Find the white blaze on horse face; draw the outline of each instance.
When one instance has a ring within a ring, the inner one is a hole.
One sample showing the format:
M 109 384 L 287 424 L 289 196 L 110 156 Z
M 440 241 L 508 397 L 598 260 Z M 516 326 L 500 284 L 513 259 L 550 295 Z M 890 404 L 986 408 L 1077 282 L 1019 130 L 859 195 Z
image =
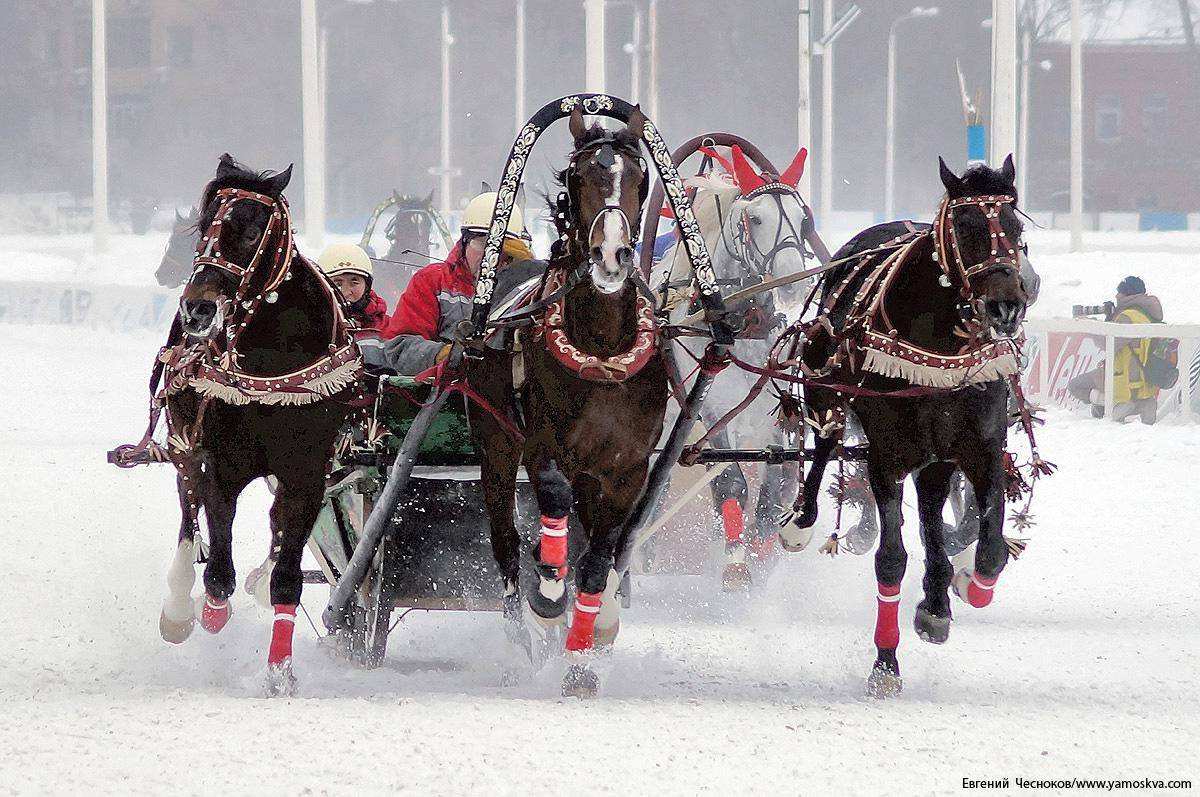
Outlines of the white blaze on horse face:
M 612 188 L 609 195 L 605 197 L 605 207 L 601 212 L 603 219 L 603 238 L 599 246 L 601 253 L 600 263 L 593 258 L 591 271 L 593 284 L 603 293 L 615 293 L 621 289 L 625 281 L 625 267 L 620 261 L 619 254 L 629 246 L 628 235 L 628 225 L 620 205 L 622 190 L 622 177 L 624 169 L 624 162 L 621 155 L 614 154 L 614 162 L 609 168 L 612 178 Z

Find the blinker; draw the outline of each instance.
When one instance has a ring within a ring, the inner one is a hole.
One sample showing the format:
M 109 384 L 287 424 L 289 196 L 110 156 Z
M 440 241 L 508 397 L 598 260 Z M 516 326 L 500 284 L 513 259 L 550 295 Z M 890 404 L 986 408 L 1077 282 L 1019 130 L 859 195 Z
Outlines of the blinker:
M 609 169 L 615 164 L 616 160 L 615 153 L 611 144 L 605 143 L 597 152 L 594 159 L 597 164 L 605 169 Z

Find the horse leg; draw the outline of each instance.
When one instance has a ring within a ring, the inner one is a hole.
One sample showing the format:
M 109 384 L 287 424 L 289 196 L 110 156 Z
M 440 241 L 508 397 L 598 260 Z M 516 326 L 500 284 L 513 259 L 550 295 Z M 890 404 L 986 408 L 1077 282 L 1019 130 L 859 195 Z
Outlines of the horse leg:
M 574 498 L 572 489 L 566 478 L 552 461 L 542 465 L 536 465 L 530 479 L 534 482 L 540 515 L 540 537 L 535 549 L 535 558 L 539 581 L 537 592 L 529 596 L 528 604 L 537 621 L 547 627 L 560 625 L 565 622 L 566 596 L 566 580 L 568 556 L 568 518 Z
M 973 571 L 962 569 L 953 575 L 952 586 L 955 594 L 974 607 L 981 608 L 990 604 L 999 575 L 1007 563 L 1009 552 L 1003 536 L 1004 510 L 1004 483 L 1005 475 L 1002 452 L 996 451 L 989 455 L 963 462 L 962 469 L 974 489 L 979 515 L 979 534 Z
M 837 437 L 833 436 L 826 437 L 814 433 L 814 449 L 808 472 L 804 478 L 803 491 L 798 501 L 799 513 L 790 524 L 785 524 L 780 530 L 780 541 L 783 548 L 793 552 L 803 550 L 812 538 L 812 527 L 818 518 L 818 496 L 825 470 L 837 442 Z
M 722 589 L 726 592 L 743 592 L 751 587 L 751 574 L 746 561 L 746 534 L 744 509 L 748 495 L 747 483 L 741 466 L 735 462 L 714 479 L 710 486 L 714 506 L 718 508 L 725 537 L 725 564 L 722 576 Z M 729 445 L 717 443 L 723 448 Z
M 953 463 L 936 462 L 923 467 L 914 477 L 917 492 L 921 534 L 925 552 L 925 571 L 923 579 L 924 597 L 917 607 L 914 623 L 916 634 L 925 641 L 942 645 L 948 638 L 952 616 L 947 592 L 953 571 L 945 549 L 943 510 L 956 467 Z
M 269 647 L 267 695 L 295 695 L 296 681 L 292 666 L 292 642 L 296 612 L 302 592 L 301 564 L 304 547 L 312 531 L 324 499 L 323 461 L 315 467 L 304 471 L 278 475 L 279 483 L 270 512 L 272 527 L 280 529 L 276 562 L 270 577 L 270 591 L 274 612 L 271 642 Z
M 902 683 L 896 653 L 899 639 L 898 614 L 901 582 L 906 568 L 907 556 L 901 534 L 903 519 L 901 509 L 903 482 L 884 472 L 875 460 L 868 460 L 868 473 L 872 490 L 879 510 L 881 525 L 881 536 L 875 559 L 878 592 L 877 601 L 877 616 L 874 637 L 877 655 L 867 686 L 868 695 L 882 698 L 896 695 L 901 691 Z
M 645 478 L 645 469 L 631 477 L 605 484 L 587 476 L 576 481 L 580 519 L 588 535 L 588 547 L 576 564 L 576 597 L 572 620 L 566 642 L 569 666 L 563 682 L 564 696 L 593 697 L 598 691 L 599 679 L 588 665 L 588 657 L 596 645 L 596 627 L 613 569 L 616 548 L 622 534 L 622 525 L 639 493 Z M 616 602 L 615 585 L 612 591 Z M 608 635 L 615 637 L 615 629 Z
M 190 636 L 195 624 L 195 613 L 191 590 L 195 582 L 196 546 L 197 522 L 193 512 L 200 495 L 199 469 L 185 469 L 176 478 L 182 516 L 176 549 L 167 576 L 168 594 L 163 603 L 160 618 L 160 634 L 165 641 L 174 644 L 180 644 Z
M 270 524 L 271 532 L 267 556 L 262 563 L 251 570 L 244 580 L 244 589 L 246 593 L 254 597 L 257 602 L 265 608 L 272 608 L 270 596 L 270 577 L 275 565 L 276 558 L 280 545 L 282 530 L 273 519 Z M 273 497 L 277 490 L 277 480 L 272 475 L 264 479 Z
M 231 616 L 230 597 L 236 589 L 236 578 L 232 555 L 232 527 L 238 496 L 252 478 L 249 470 L 234 460 L 223 458 L 211 466 L 204 503 L 210 542 L 209 558 L 204 573 L 205 597 L 200 613 L 200 624 L 208 633 L 215 634 L 224 628 Z

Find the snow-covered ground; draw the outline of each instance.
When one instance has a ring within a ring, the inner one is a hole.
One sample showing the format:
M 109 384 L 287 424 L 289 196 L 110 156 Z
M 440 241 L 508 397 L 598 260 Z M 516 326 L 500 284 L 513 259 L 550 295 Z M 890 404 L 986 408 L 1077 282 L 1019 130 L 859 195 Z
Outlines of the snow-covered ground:
M 1199 779 L 1198 618 L 1193 584 L 1200 557 L 1191 541 L 1198 518 L 1190 469 L 1200 453 L 1200 428 L 1168 425 L 1118 427 L 1055 410 L 1041 436 L 1043 451 L 1061 470 L 1039 487 L 1036 528 L 1027 555 L 1004 572 L 994 605 L 978 612 L 956 605 L 956 624 L 946 647 L 925 645 L 908 629 L 920 592 L 921 550 L 911 509 L 906 534 L 911 566 L 903 590 L 901 658 L 907 690 L 889 703 L 864 697 L 875 605 L 871 558 L 789 555 L 749 600 L 722 597 L 711 579 L 637 578 L 635 607 L 627 613 L 617 651 L 604 665 L 603 696 L 587 703 L 557 697 L 561 664 L 502 686 L 510 660 L 497 615 L 412 615 L 396 630 L 385 666 L 365 672 L 326 657 L 307 622 L 298 625 L 298 699 L 260 699 L 270 616 L 239 593 L 230 625 L 216 638 L 199 631 L 180 648 L 158 638 L 157 620 L 178 514 L 168 467 L 121 471 L 103 463 L 107 447 L 137 438 L 144 423 L 144 379 L 158 336 L 0 325 L 0 474 L 0 547 L 8 558 L 0 589 L 8 616 L 0 674 L 0 781 L 12 792 L 327 792 L 528 793 L 531 787 L 583 793 L 939 793 L 959 790 L 963 778 L 1136 777 Z M 264 553 L 266 492 L 256 485 L 243 499 L 236 527 L 236 561 L 243 576 Z M 324 603 L 326 588 L 307 588 L 305 603 L 315 619 Z
M 981 612 L 958 603 L 951 639 L 943 648 L 920 643 L 910 629 L 920 590 L 922 555 L 912 506 L 905 535 L 911 559 L 901 605 L 904 694 L 886 703 L 864 697 L 864 682 L 873 658 L 874 581 L 871 557 L 788 555 L 750 598 L 722 597 L 713 578 L 639 577 L 615 655 L 602 663 L 603 695 L 590 703 L 559 698 L 561 662 L 504 686 L 513 661 L 495 614 L 411 614 L 395 632 L 384 667 L 366 672 L 329 658 L 302 617 L 295 642 L 301 697 L 272 701 L 259 698 L 271 618 L 243 592 L 234 597 L 235 616 L 219 637 L 198 632 L 180 648 L 161 642 L 156 623 L 179 516 L 169 467 L 120 471 L 104 463 L 106 449 L 138 438 L 145 424 L 145 383 L 160 334 L 0 324 L 0 548 L 8 557 L 0 593 L 8 617 L 0 676 L 0 789 L 16 792 L 325 792 L 528 793 L 532 788 L 583 793 L 942 793 L 960 790 L 964 778 L 1188 778 L 1200 783 L 1200 706 L 1195 572 L 1200 571 L 1192 468 L 1200 455 L 1200 427 L 1117 425 L 1052 409 L 1039 442 L 1060 473 L 1039 485 L 1030 550 L 1003 574 L 994 604 Z M 1104 300 L 1125 273 L 1138 273 L 1162 296 L 1170 320 L 1200 321 L 1191 236 L 1170 239 L 1169 251 L 1144 251 L 1159 242 L 1132 235 L 1113 240 L 1106 251 L 1070 256 L 1056 233 L 1039 233 L 1033 252 L 1045 281 L 1040 315 L 1064 315 L 1072 304 Z M 267 492 L 257 484 L 243 497 L 235 529 L 235 560 L 242 577 L 265 553 Z M 0 279 L 31 278 L 29 252 L 70 262 L 78 239 L 0 240 Z M 152 274 L 164 240 L 132 244 L 118 238 L 103 273 Z M 304 603 L 316 620 L 328 590 L 308 586 Z

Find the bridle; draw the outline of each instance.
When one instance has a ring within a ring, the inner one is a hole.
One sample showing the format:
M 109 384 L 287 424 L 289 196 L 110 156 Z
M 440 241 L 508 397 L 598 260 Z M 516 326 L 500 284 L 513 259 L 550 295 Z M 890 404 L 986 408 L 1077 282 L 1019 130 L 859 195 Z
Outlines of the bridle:
M 763 196 L 774 197 L 779 216 L 771 247 L 764 251 L 757 243 L 751 229 L 752 224 L 748 206 L 739 216 L 735 232 L 730 236 L 727 225 L 721 227 L 722 244 L 729 257 L 744 267 L 742 277 L 717 279 L 719 285 L 738 288 L 746 287 L 749 282 L 766 280 L 772 273 L 771 267 L 776 256 L 782 252 L 790 249 L 798 251 L 802 259 L 808 255 L 803 243 L 802 232 L 796 228 L 784 207 L 784 200 L 791 197 L 803 211 L 804 206 L 796 189 L 782 182 L 773 181 L 752 190 L 739 198 L 749 203 Z M 718 197 L 718 215 L 724 217 Z
M 589 142 L 571 154 L 564 175 L 564 191 L 560 192 L 555 202 L 554 214 L 561 241 L 568 246 L 574 246 L 583 257 L 584 261 L 588 260 L 589 242 L 597 224 L 607 215 L 613 213 L 618 214 L 628 236 L 630 248 L 636 248 L 640 239 L 640 213 L 649 192 L 649 178 L 647 166 L 641 154 L 618 142 L 614 132 L 605 130 L 603 137 Z M 635 158 L 641 166 L 642 176 L 639 184 L 638 215 L 637 224 L 632 223 L 622 208 L 608 199 L 603 207 L 592 220 L 585 236 L 578 222 L 578 213 L 573 196 L 577 196 L 580 190 L 578 164 L 581 159 L 595 149 L 597 163 L 606 168 L 613 164 L 617 154 Z
M 1000 222 L 1001 211 L 1004 205 L 1015 205 L 1015 197 L 1008 195 L 984 195 L 951 199 L 947 197 L 942 200 L 933 227 L 935 250 L 934 256 L 943 273 L 942 284 L 950 288 L 957 282 L 961 299 L 968 304 L 979 300 L 972 286 L 972 279 L 998 272 L 1013 275 L 1020 274 L 1020 265 L 1017 253 L 1019 246 L 1010 241 Z M 957 232 L 954 225 L 955 210 L 967 206 L 978 207 L 985 217 L 990 238 L 990 255 L 981 262 L 971 265 L 964 264 Z
M 210 366 L 211 375 L 258 392 L 293 388 L 292 381 L 300 385 L 303 380 L 262 378 L 239 371 L 241 356 L 236 345 L 264 301 L 270 305 L 278 300 L 277 288 L 291 277 L 294 262 L 304 263 L 318 277 L 317 281 L 329 301 L 333 316 L 327 356 L 302 371 L 306 379 L 324 369 L 324 360 L 334 360 L 339 366 L 358 358 L 342 308 L 342 300 L 322 273 L 299 255 L 295 245 L 289 207 L 285 197 L 276 198 L 244 189 L 226 188 L 217 191 L 213 199 L 220 202 L 212 220 L 197 243 L 191 280 L 206 267 L 216 268 L 238 281 L 233 297 L 225 297 L 222 317 L 224 321 L 224 348 L 219 366 Z M 231 220 L 233 208 L 239 202 L 254 202 L 270 209 L 270 216 L 253 255 L 247 265 L 243 266 L 224 257 L 220 250 L 220 237 L 223 225 Z

